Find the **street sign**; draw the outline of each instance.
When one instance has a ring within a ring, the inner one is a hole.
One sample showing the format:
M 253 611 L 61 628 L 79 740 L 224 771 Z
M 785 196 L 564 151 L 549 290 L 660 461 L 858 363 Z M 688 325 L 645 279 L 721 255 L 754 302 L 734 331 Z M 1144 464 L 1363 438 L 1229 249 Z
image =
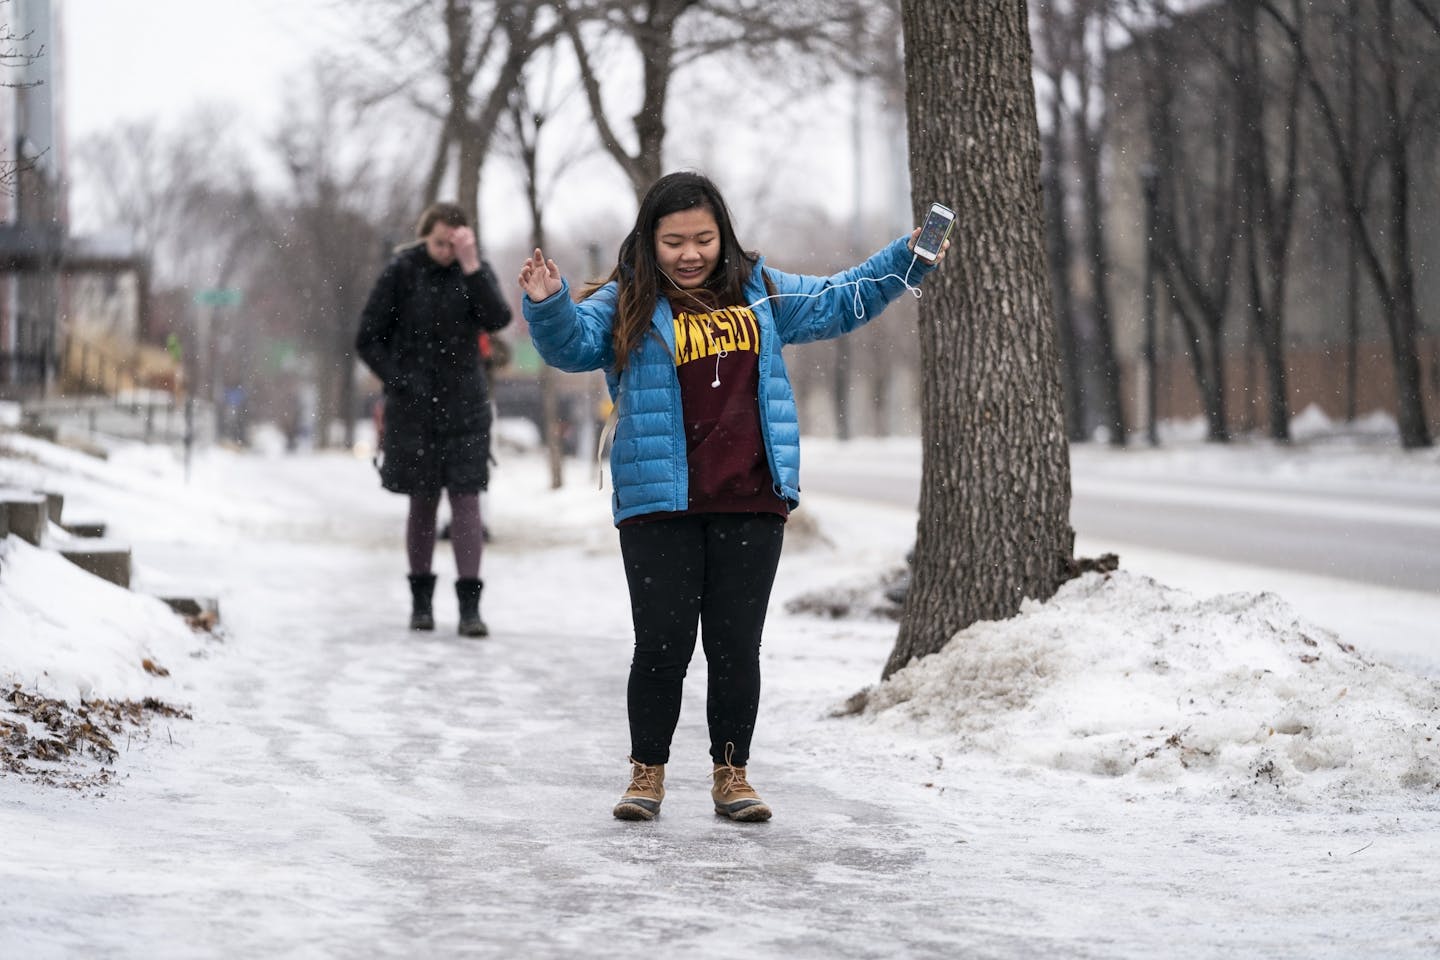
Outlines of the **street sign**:
M 194 295 L 194 302 L 200 306 L 223 307 L 237 307 L 242 303 L 243 297 L 242 291 L 237 288 L 210 288 L 197 291 Z

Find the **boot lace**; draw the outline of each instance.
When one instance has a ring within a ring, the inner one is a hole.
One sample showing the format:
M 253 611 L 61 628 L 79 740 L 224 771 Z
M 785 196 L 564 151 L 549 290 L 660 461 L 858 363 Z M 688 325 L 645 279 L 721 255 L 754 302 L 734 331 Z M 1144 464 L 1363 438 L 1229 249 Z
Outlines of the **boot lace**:
M 632 777 L 629 790 L 634 791 L 654 792 L 658 786 L 657 776 L 659 765 L 647 765 L 631 759 L 632 767 Z
M 750 791 L 751 789 L 747 781 L 745 768 L 736 766 L 732 763 L 734 748 L 734 744 L 727 742 L 722 766 L 725 772 L 726 777 L 721 788 L 725 793 L 733 793 L 740 790 Z

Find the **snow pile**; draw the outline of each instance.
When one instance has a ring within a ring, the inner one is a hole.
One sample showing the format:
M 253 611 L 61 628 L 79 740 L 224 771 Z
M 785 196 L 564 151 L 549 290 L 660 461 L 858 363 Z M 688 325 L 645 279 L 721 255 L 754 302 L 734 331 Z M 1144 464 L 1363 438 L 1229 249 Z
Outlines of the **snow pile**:
M 12 535 L 0 542 L 0 690 L 8 690 L 18 683 L 27 691 L 62 700 L 174 698 L 176 682 L 160 674 L 184 659 L 200 643 L 184 621 L 159 600 L 128 591 L 89 574 L 54 552 L 38 549 Z
M 1290 421 L 1291 438 L 1298 442 L 1368 439 L 1391 439 L 1398 437 L 1398 424 L 1394 417 L 1382 411 L 1373 411 L 1351 422 L 1333 420 L 1318 405 L 1310 404 Z
M 1301 800 L 1323 797 L 1361 797 L 1402 788 L 1427 792 L 1440 789 L 1440 684 L 1367 661 L 1329 632 L 1299 619 L 1285 602 L 1272 594 L 1229 594 L 1202 600 L 1133 573 L 1089 574 L 1067 584 L 1046 604 L 1027 601 L 1011 620 L 978 623 L 956 635 L 941 652 L 908 665 L 870 692 L 866 710 L 875 720 L 947 739 L 963 747 L 1060 770 L 1236 791 L 1256 787 Z

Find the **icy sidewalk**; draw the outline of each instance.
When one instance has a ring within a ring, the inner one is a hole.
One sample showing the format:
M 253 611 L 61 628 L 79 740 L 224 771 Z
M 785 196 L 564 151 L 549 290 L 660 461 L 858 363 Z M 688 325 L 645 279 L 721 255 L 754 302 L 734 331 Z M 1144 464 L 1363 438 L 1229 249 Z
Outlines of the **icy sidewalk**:
M 572 466 L 570 489 L 546 494 L 539 465 L 510 458 L 499 472 L 489 506 L 498 538 L 485 557 L 487 641 L 455 638 L 445 545 L 439 552 L 441 629 L 428 637 L 403 631 L 402 500 L 378 493 L 367 465 L 330 458 L 225 461 L 209 478 L 238 535 L 175 536 L 136 550 L 166 571 L 210 578 L 220 589 L 231 639 L 208 658 L 183 664 L 195 717 L 121 758 L 121 779 L 105 796 L 63 794 L 0 778 L 0 880 L 9 894 L 0 927 L 0 957 L 460 956 L 935 957 L 1421 957 L 1437 953 L 1440 816 L 1433 794 L 1304 805 L 1072 774 L 966 752 L 902 724 L 828 718 L 829 710 L 876 678 L 893 639 L 893 624 L 786 616 L 790 595 L 873 574 L 902 555 L 914 525 L 906 513 L 814 498 L 806 504 L 832 544 L 788 542 L 765 646 L 765 685 L 751 777 L 777 812 L 771 824 L 732 825 L 711 813 L 703 717 L 704 657 L 694 662 L 659 821 L 621 824 L 608 811 L 626 778 L 624 692 L 630 634 L 625 586 L 603 499 Z

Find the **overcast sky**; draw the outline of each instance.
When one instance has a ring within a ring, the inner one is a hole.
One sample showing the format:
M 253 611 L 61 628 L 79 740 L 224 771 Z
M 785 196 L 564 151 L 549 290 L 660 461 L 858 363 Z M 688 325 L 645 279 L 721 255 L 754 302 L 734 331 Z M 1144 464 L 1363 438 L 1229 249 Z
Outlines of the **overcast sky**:
M 118 118 L 179 116 L 192 104 L 209 101 L 229 105 L 261 123 L 276 116 L 285 78 L 296 73 L 334 35 L 334 8 L 328 0 L 140 0 L 60 0 L 63 11 L 67 120 L 72 141 L 111 125 Z

